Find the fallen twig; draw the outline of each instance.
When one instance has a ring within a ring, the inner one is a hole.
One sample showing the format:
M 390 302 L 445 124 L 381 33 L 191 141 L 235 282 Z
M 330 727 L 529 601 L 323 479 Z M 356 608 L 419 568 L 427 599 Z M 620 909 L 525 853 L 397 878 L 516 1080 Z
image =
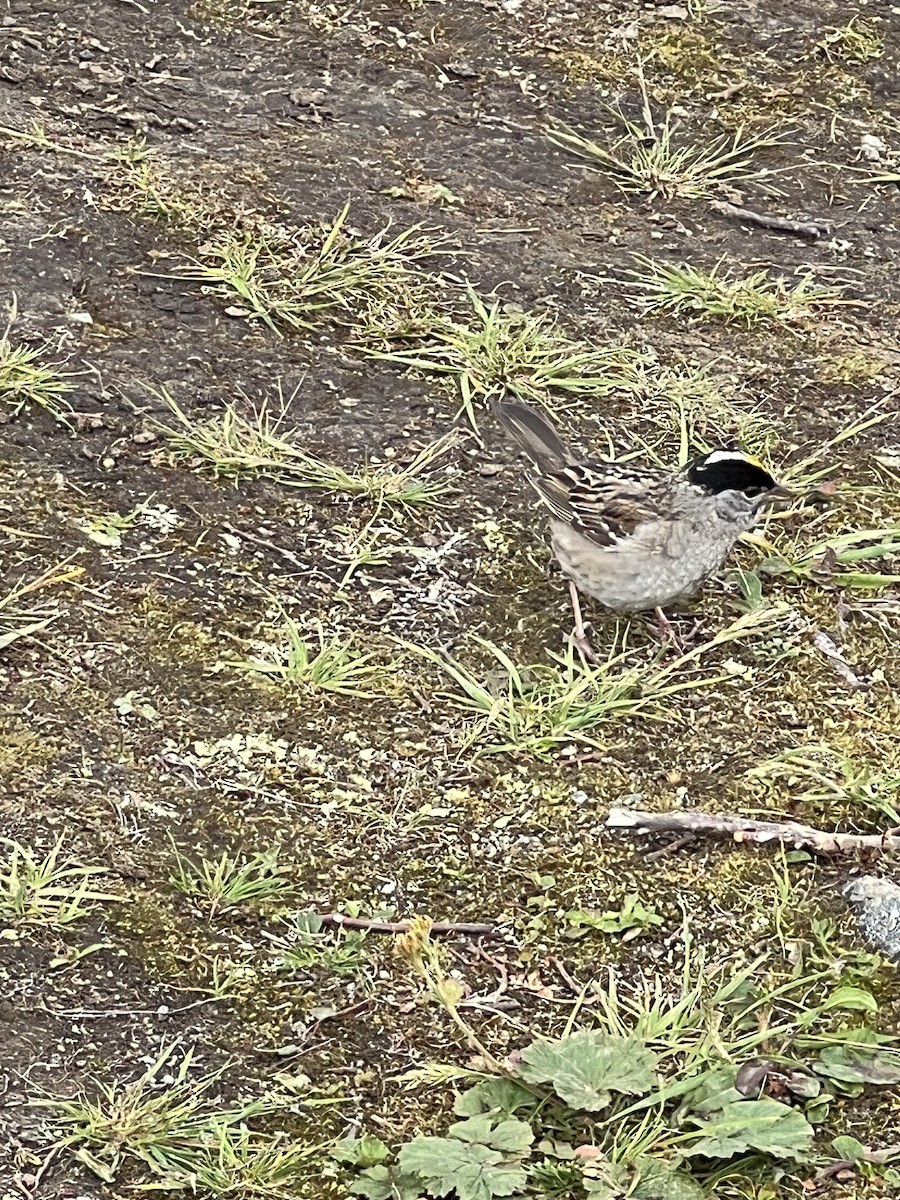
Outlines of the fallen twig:
M 307 570 L 307 565 L 293 552 L 246 530 L 240 529 L 226 521 L 222 523 L 222 527 L 234 536 L 274 552 L 302 570 Z
M 718 213 L 755 224 L 765 228 L 804 237 L 817 238 L 830 233 L 830 226 L 817 222 L 804 222 L 758 213 L 752 210 L 736 206 L 724 201 L 713 201 L 710 206 Z
M 409 922 L 392 922 L 348 916 L 340 913 L 334 912 L 318 916 L 323 925 L 369 931 L 379 933 L 407 933 L 410 929 Z M 459 934 L 474 936 L 496 937 L 500 935 L 495 927 L 487 924 L 443 922 L 436 922 L 430 926 L 429 933 L 438 935 Z
M 575 996 L 579 995 L 583 989 L 576 981 L 568 971 L 561 959 L 557 958 L 550 958 L 551 963 L 563 979 Z
M 835 671 L 847 684 L 854 691 L 861 691 L 870 689 L 873 684 L 860 678 L 852 668 L 835 642 L 823 630 L 817 630 L 812 639 L 815 647 L 823 654 L 832 661 Z
M 644 857 L 644 861 L 656 861 L 673 853 L 694 841 L 694 835 L 690 832 L 676 838 L 664 846 L 654 851 L 647 853 Z
M 900 848 L 900 832 L 893 830 L 881 834 L 865 835 L 823 831 L 797 822 L 761 821 L 723 814 L 713 814 L 700 811 L 657 813 L 647 811 L 612 808 L 605 823 L 607 828 L 632 829 L 639 832 L 671 832 L 731 836 L 733 840 L 760 843 L 776 841 L 827 855 L 854 853 L 861 850 L 883 851 Z

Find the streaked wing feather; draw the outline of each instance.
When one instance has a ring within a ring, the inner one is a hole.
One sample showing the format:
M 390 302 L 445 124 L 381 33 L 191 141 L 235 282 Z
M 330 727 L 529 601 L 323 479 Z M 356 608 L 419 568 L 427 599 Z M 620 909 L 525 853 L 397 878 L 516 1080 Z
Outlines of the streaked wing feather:
M 619 468 L 614 476 L 600 464 L 570 464 L 561 470 L 528 477 L 541 499 L 555 517 L 568 523 L 600 547 L 610 547 L 632 535 L 641 524 L 654 519 L 659 515 L 652 503 L 653 484 L 661 482 L 665 476 Z

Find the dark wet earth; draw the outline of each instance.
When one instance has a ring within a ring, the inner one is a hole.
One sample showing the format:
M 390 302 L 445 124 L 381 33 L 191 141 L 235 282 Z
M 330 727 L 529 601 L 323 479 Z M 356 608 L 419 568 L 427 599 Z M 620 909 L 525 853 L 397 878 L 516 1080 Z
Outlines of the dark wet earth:
M 826 511 L 789 518 L 787 535 L 807 539 L 896 522 L 900 189 L 869 177 L 900 172 L 897 14 L 888 4 L 784 3 L 669 5 L 513 0 L 341 4 L 117 1 L 0 3 L 0 298 L 13 316 L 8 334 L 71 376 L 70 418 L 0 404 L 0 592 L 49 572 L 66 576 L 35 593 L 48 627 L 0 651 L 0 833 L 45 854 L 60 837 L 71 862 L 99 866 L 117 898 L 63 929 L 0 920 L 0 1198 L 119 1195 L 62 1152 L 45 1164 L 46 1115 L 30 1101 L 90 1089 L 92 1079 L 133 1079 L 168 1044 L 193 1045 L 203 1072 L 225 1066 L 223 1096 L 269 1088 L 280 1070 L 305 1074 L 325 1108 L 297 1101 L 289 1131 L 312 1144 L 374 1118 L 387 1141 L 430 1129 L 446 1099 L 425 1088 L 413 1104 L 396 1079 L 412 1066 L 469 1055 L 425 1005 L 386 940 L 371 934 L 359 979 L 314 970 L 284 985 L 266 969 L 267 940 L 284 914 L 276 901 L 204 916 L 172 887 L 173 846 L 210 858 L 281 845 L 300 907 L 494 923 L 513 1013 L 473 1015 L 496 1054 L 521 1044 L 524 1030 L 558 1029 L 574 997 L 552 964 L 561 957 L 581 979 L 610 962 L 664 973 L 683 901 L 697 914 L 710 947 L 753 948 L 773 875 L 767 854 L 701 842 L 648 864 L 645 844 L 601 834 L 606 808 L 637 792 L 649 807 L 770 808 L 830 827 L 881 828 L 871 810 L 747 791 L 746 772 L 788 746 L 826 742 L 891 779 L 900 771 L 896 586 L 860 597 L 830 582 L 771 586 L 796 609 L 803 632 L 752 650 L 732 646 L 737 683 L 678 695 L 669 725 L 637 720 L 610 725 L 586 761 L 474 756 L 432 673 L 404 659 L 402 687 L 386 701 L 299 697 L 214 668 L 270 618 L 273 596 L 301 622 L 365 640 L 387 665 L 403 657 L 396 638 L 462 650 L 479 634 L 529 663 L 561 648 L 568 621 L 564 587 L 549 565 L 520 466 L 489 418 L 452 453 L 453 491 L 444 509 L 391 516 L 385 544 L 415 549 L 360 567 L 344 595 L 342 546 L 369 530 L 366 502 L 288 489 L 271 480 L 219 481 L 172 460 L 156 428 L 166 389 L 193 418 L 288 395 L 287 419 L 311 452 L 347 467 L 410 457 L 452 426 L 458 400 L 449 382 L 360 356 L 345 317 L 279 336 L 185 276 L 210 238 L 263 221 L 283 232 L 333 220 L 349 200 L 351 227 L 364 237 L 421 224 L 438 251 L 422 266 L 438 297 L 466 281 L 509 308 L 546 313 L 589 345 L 651 350 L 662 365 L 703 365 L 771 428 L 774 460 L 789 469 L 872 413 L 880 419 L 823 453 L 847 495 Z M 587 171 L 543 135 L 549 120 L 615 139 L 614 105 L 639 118 L 638 66 L 659 112 L 674 106 L 681 136 L 699 143 L 740 128 L 778 141 L 757 153 L 761 176 L 724 187 L 719 198 L 750 210 L 828 227 L 820 238 L 799 237 L 725 216 L 704 200 L 624 195 L 608 175 Z M 817 279 L 854 301 L 794 330 L 639 316 L 626 283 L 636 256 Z M 565 940 L 560 915 L 572 907 L 617 907 L 625 885 L 661 907 L 664 931 L 628 944 Z M 656 411 L 617 391 L 572 409 L 570 429 L 634 451 L 660 437 Z M 853 863 L 797 865 L 804 912 L 848 921 L 834 890 Z M 495 988 L 496 970 L 467 939 L 453 939 L 450 959 L 476 995 Z M 884 41 L 881 52 L 861 62 L 827 39 L 856 15 Z M 109 157 L 147 144 L 160 172 L 150 193 Z M 814 645 L 824 630 L 870 687 L 856 692 Z M 703 612 L 708 632 L 734 617 L 735 586 L 717 583 Z M 248 968 L 230 1000 L 208 995 L 215 960 Z M 85 530 L 144 507 L 118 546 L 102 545 Z M 889 1129 L 897 1095 L 854 1114 L 855 1128 Z M 879 1021 L 888 1029 L 900 1003 L 895 970 L 883 969 Z M 652 656 L 649 632 L 631 635 Z M 340 1188 L 320 1179 L 310 1196 Z

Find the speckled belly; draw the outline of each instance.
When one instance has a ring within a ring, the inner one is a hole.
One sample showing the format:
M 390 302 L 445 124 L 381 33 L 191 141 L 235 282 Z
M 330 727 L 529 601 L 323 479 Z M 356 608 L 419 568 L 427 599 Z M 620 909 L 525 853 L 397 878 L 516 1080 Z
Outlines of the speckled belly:
M 709 575 L 721 565 L 734 543 L 737 531 L 726 529 L 716 531 L 720 536 L 696 538 L 688 531 L 674 544 L 671 538 L 665 543 L 650 530 L 626 546 L 619 545 L 606 550 L 583 536 L 567 524 L 553 521 L 551 525 L 553 550 L 562 570 L 582 592 L 596 599 L 611 610 L 626 613 L 668 606 L 689 600 Z

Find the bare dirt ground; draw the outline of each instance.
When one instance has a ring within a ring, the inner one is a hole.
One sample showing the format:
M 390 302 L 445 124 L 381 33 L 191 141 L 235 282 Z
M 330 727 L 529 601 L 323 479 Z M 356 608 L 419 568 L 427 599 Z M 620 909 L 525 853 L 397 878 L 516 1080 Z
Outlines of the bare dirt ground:
M 790 996 L 796 1010 L 834 1000 L 815 1028 L 892 1030 L 900 1013 L 898 969 L 861 946 L 837 886 L 861 864 L 695 840 L 676 846 L 602 831 L 611 804 L 787 815 L 824 828 L 873 833 L 893 824 L 900 767 L 898 586 L 852 575 L 896 572 L 898 454 L 900 190 L 871 177 L 900 172 L 897 13 L 886 4 L 733 3 L 654 6 L 592 0 L 334 4 L 160 0 L 2 1 L 0 21 L 0 293 L 16 310 L 7 345 L 34 349 L 70 385 L 61 419 L 39 403 L 0 403 L 0 595 L 37 583 L 0 612 L 32 630 L 0 646 L 0 833 L 40 859 L 60 841 L 60 865 L 99 868 L 83 916 L 0 907 L 1 1197 L 116 1196 L 149 1174 L 127 1146 L 118 1160 L 99 1141 L 46 1150 L 68 1128 L 33 1101 L 97 1095 L 97 1082 L 128 1084 L 171 1049 L 150 1090 L 169 1086 L 189 1048 L 188 1079 L 223 1071 L 209 1091 L 217 1104 L 278 1093 L 282 1106 L 261 1123 L 310 1151 L 307 1167 L 282 1185 L 234 1185 L 236 1196 L 344 1194 L 327 1144 L 366 1129 L 391 1145 L 447 1127 L 453 1078 L 403 1078 L 428 1063 L 471 1064 L 473 1047 L 384 934 L 312 938 L 305 962 L 284 960 L 297 910 L 491 924 L 499 937 L 450 936 L 442 960 L 460 984 L 464 1019 L 494 1056 L 597 1019 L 610 967 L 628 996 L 648 979 L 679 996 L 686 920 L 711 964 L 758 965 L 760 988 L 816 976 Z M 643 383 L 592 395 L 564 392 L 571 435 L 617 452 L 678 457 L 681 416 L 690 446 L 747 436 L 779 471 L 834 484 L 773 520 L 739 555 L 745 590 L 725 571 L 679 629 L 706 645 L 756 602 L 759 625 L 682 662 L 638 621 L 627 631 L 593 611 L 595 645 L 644 671 L 670 662 L 680 689 L 658 704 L 526 746 L 455 707 L 456 683 L 409 646 L 446 650 L 504 697 L 509 687 L 481 636 L 522 664 L 550 663 L 569 630 L 565 588 L 550 566 L 521 463 L 476 395 L 477 422 L 429 472 L 452 488 L 435 508 L 373 507 L 371 497 L 289 486 L 275 471 L 216 476 L 169 443 L 167 391 L 192 425 L 286 400 L 284 423 L 309 453 L 354 472 L 368 463 L 404 464 L 455 425 L 456 380 L 368 355 L 360 328 L 396 349 L 392 296 L 350 295 L 300 329 L 190 275 L 219 261 L 211 247 L 331 225 L 349 200 L 346 230 L 363 248 L 421 223 L 416 294 L 459 314 L 465 280 L 502 315 L 543 314 L 577 344 L 643 355 Z M 677 187 L 628 192 L 545 135 L 559 121 L 609 147 L 624 134 L 611 106 L 641 121 L 641 71 L 657 122 L 668 109 L 682 144 L 699 147 L 740 129 L 767 142 L 754 152 L 755 178 L 734 178 L 695 198 Z M 891 1195 L 877 1164 L 819 1176 L 838 1133 L 876 1149 L 897 1141 L 897 1084 L 841 1094 L 821 1113 L 810 1159 L 698 1170 L 711 1196 Z M 799 282 L 809 275 L 842 301 L 752 324 L 695 311 L 644 315 L 634 302 L 639 257 Z M 281 608 L 303 633 L 374 652 L 379 673 L 366 697 L 292 687 L 228 666 L 277 634 Z M 178 859 L 248 858 L 280 846 L 281 892 L 230 907 L 177 889 Z M 629 893 L 661 920 L 583 929 L 574 913 L 619 913 Z M 766 227 L 715 207 L 715 202 L 822 226 L 817 237 Z M 583 1196 L 581 1183 L 548 1170 L 528 1182 L 528 1194 Z M 851 544 L 861 561 L 841 558 L 842 534 L 881 531 Z

